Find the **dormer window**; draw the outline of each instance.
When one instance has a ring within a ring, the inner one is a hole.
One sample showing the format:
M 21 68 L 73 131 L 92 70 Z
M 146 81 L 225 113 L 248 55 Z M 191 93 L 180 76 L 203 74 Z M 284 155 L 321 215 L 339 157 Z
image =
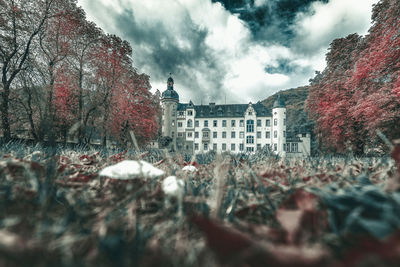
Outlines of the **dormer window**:
M 188 116 L 192 116 L 193 115 L 193 111 L 191 110 L 190 110 L 186 113 L 188 113 Z
M 249 110 L 248 115 L 252 115 L 252 111 L 250 111 Z

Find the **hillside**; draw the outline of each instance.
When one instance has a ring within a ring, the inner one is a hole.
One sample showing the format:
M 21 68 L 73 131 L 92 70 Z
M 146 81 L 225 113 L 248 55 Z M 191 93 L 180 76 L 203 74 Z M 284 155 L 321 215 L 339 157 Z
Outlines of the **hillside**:
M 287 110 L 287 121 L 288 131 L 294 133 L 301 132 L 312 132 L 313 128 L 313 122 L 308 119 L 308 115 L 304 110 L 305 102 L 308 96 L 308 86 L 301 87 L 295 88 L 280 91 L 263 100 L 262 103 L 268 107 L 272 107 L 274 102 L 280 93 L 286 104 Z

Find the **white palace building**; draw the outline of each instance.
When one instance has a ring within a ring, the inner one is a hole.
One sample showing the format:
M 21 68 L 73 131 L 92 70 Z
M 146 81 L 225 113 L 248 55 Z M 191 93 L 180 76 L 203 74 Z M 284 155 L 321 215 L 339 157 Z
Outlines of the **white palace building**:
M 179 103 L 179 95 L 174 89 L 174 80 L 169 76 L 167 83 L 167 89 L 163 92 L 161 97 L 162 109 L 162 136 L 169 136 L 172 140 L 170 144 L 172 149 L 189 153 L 204 153 L 213 150 L 219 153 L 223 152 L 238 153 L 251 153 L 261 149 L 265 146 L 269 146 L 272 151 L 281 156 L 310 156 L 310 135 L 306 134 L 295 136 L 288 138 L 286 130 L 286 107 L 284 101 L 279 97 L 274 103 L 272 109 L 268 108 L 260 102 L 253 104 L 230 104 L 218 105 L 214 103 L 209 103 L 209 105 L 196 105 L 191 101 L 188 103 Z

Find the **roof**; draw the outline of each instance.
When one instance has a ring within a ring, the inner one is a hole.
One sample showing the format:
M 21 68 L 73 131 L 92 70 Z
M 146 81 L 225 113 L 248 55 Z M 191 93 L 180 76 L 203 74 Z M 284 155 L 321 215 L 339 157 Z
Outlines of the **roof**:
M 281 97 L 280 96 L 279 94 L 278 97 L 274 102 L 273 107 L 274 108 L 282 108 L 286 107 L 285 103 Z
M 194 105 L 193 107 L 196 112 L 196 118 L 205 118 L 226 117 L 243 117 L 245 112 L 249 106 L 249 104 L 238 104 L 218 105 L 212 104 L 210 105 Z M 263 116 L 267 117 L 272 116 L 271 110 L 264 105 L 260 102 L 252 105 L 258 117 L 259 116 Z M 185 104 L 179 103 L 177 109 L 178 111 L 182 111 L 186 110 L 189 106 L 189 104 Z
M 288 130 L 286 140 L 287 143 L 291 142 L 295 142 L 299 143 L 303 142 L 300 137 L 296 134 L 292 132 L 289 132 Z
M 174 90 L 169 88 L 163 92 L 162 95 L 162 99 L 174 99 L 179 100 L 179 96 L 177 92 Z
M 177 92 L 173 89 L 174 82 L 172 78 L 173 77 L 169 77 L 167 81 L 167 90 L 165 90 L 162 94 L 162 99 L 172 99 L 180 101 L 179 100 L 179 96 Z

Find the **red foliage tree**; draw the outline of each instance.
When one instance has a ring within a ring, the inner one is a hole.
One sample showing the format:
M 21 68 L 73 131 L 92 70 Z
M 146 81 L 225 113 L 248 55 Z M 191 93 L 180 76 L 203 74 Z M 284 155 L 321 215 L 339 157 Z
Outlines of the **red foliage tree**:
M 365 146 L 376 142 L 376 131 L 380 130 L 391 139 L 400 138 L 400 91 L 399 87 L 400 61 L 400 4 L 400 0 L 383 0 L 374 6 L 372 15 L 373 25 L 364 39 L 356 35 L 351 35 L 345 38 L 334 40 L 327 56 L 327 67 L 320 78 L 311 84 L 310 93 L 307 106 L 311 116 L 317 123 L 316 131 L 321 143 L 335 151 L 342 151 L 349 146 L 357 153 L 362 154 Z
M 65 66 L 61 66 L 57 72 L 54 88 L 53 106 L 57 111 L 54 118 L 54 126 L 59 129 L 57 132 L 62 134 L 63 139 L 65 144 L 67 140 L 67 133 L 69 128 L 76 122 L 78 102 L 78 85 L 74 76 L 71 71 Z
M 132 130 L 139 144 L 143 145 L 148 141 L 155 136 L 158 130 L 158 119 L 157 117 L 160 111 L 160 108 L 156 100 L 155 96 L 150 93 L 149 88 L 150 90 L 149 76 L 142 74 L 138 74 L 132 70 L 121 85 L 122 85 L 114 95 L 112 100 L 113 106 L 110 123 L 110 130 L 113 137 L 120 142 L 125 144 L 129 141 L 131 141 L 130 132 Z
M 62 136 L 66 142 L 68 131 L 77 135 L 79 143 L 90 142 L 92 133 L 101 133 L 104 145 L 111 134 L 116 140 L 127 142 L 125 131 L 133 130 L 140 142 L 150 139 L 157 130 L 158 126 L 156 115 L 159 111 L 157 102 L 150 92 L 149 76 L 143 74 L 139 75 L 133 66 L 131 57 L 132 49 L 129 43 L 113 35 L 106 35 L 94 24 L 86 20 L 85 12 L 77 5 L 77 0 L 0 0 L 0 66 L 2 70 L 0 94 L 1 99 L 0 108 L 5 140 L 9 140 L 13 131 L 18 131 L 30 129 L 29 133 L 36 141 L 41 142 L 47 139 L 52 143 Z M 78 125 L 69 131 L 72 125 Z
M 102 125 L 103 145 L 105 145 L 107 136 L 111 134 L 115 139 L 125 144 L 128 139 L 129 130 L 133 130 L 137 136 L 141 141 L 149 140 L 157 132 L 158 126 L 156 115 L 158 111 L 157 106 L 152 95 L 149 91 L 150 87 L 148 75 L 139 75 L 136 70 L 132 65 L 131 55 L 132 51 L 131 47 L 128 43 L 113 35 L 108 35 L 102 41 L 101 47 L 94 53 L 93 58 L 96 69 L 96 81 L 98 88 L 101 105 L 103 109 L 102 120 Z
M 329 53 L 327 55 L 327 67 L 322 74 L 322 78 L 316 79 L 311 84 L 307 103 L 307 107 L 310 112 L 310 117 L 316 121 L 316 133 L 319 140 L 320 144 L 324 144 L 325 148 L 332 149 L 333 151 L 340 150 L 344 150 L 347 144 L 356 140 L 360 133 L 359 129 L 350 118 L 349 110 L 351 106 L 350 100 L 353 93 L 346 86 L 346 82 L 350 75 L 350 71 L 354 62 L 354 56 L 358 50 L 363 44 L 360 36 L 354 34 L 345 38 L 337 39 L 332 42 Z

